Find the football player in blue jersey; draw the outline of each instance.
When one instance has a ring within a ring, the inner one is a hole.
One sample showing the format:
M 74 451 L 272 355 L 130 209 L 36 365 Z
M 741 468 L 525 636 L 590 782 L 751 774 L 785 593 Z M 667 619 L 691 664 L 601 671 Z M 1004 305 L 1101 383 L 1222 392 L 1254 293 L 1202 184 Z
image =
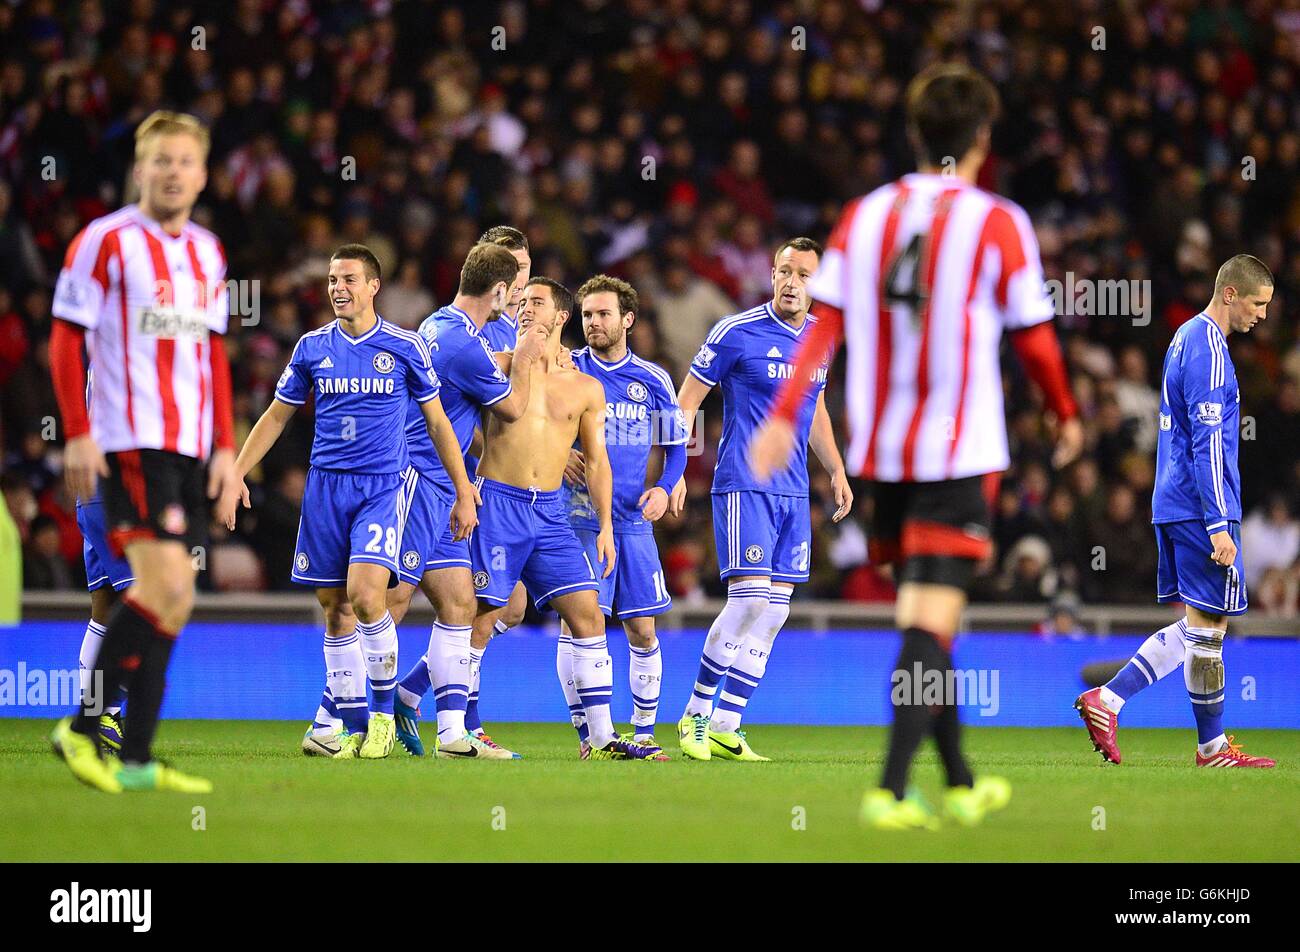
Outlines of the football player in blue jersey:
M 489 321 L 480 332 L 495 352 L 509 352 L 515 348 L 518 334 L 518 315 L 522 305 L 523 291 L 531 277 L 531 260 L 527 237 L 518 229 L 509 225 L 497 225 L 487 229 L 477 241 L 498 245 L 511 252 L 518 264 L 518 271 L 510 289 L 508 302 L 497 319 Z M 483 729 L 478 709 L 482 662 L 488 644 L 491 638 L 523 622 L 527 606 L 527 594 L 521 582 L 515 589 L 492 630 L 472 635 L 470 689 L 466 712 L 466 727 L 483 743 L 493 747 L 495 742 Z M 476 472 L 477 458 L 469 454 L 466 464 L 472 478 Z
M 655 745 L 654 730 L 662 677 L 662 661 L 653 618 L 669 610 L 671 602 L 652 526 L 667 510 L 671 491 L 685 470 L 687 432 L 668 372 L 631 352 L 626 338 L 639 310 L 638 294 L 626 281 L 599 274 L 583 284 L 575 295 L 587 346 L 572 353 L 575 367 L 602 383 L 606 400 L 606 448 L 614 478 L 612 517 L 617 558 L 615 571 L 600 581 L 600 610 L 621 622 L 630 646 L 629 679 L 633 701 L 632 738 L 638 743 Z M 593 563 L 597 564 L 596 543 L 600 525 L 586 487 L 585 460 L 580 450 L 573 449 L 565 478 L 570 487 L 570 521 Z M 557 652 L 557 670 L 580 742 L 580 757 L 588 753 L 586 717 L 573 677 L 571 637 L 566 629 L 560 636 Z M 652 449 L 656 446 L 665 447 L 662 475 L 651 487 L 645 487 Z
M 1226 339 L 1230 333 L 1247 333 L 1265 317 L 1275 281 L 1265 264 L 1251 255 L 1237 255 L 1223 264 L 1216 277 L 1214 297 L 1204 311 L 1177 329 L 1164 361 L 1152 518 L 1158 542 L 1157 601 L 1183 603 L 1187 615 L 1149 637 L 1130 661 L 1108 684 L 1081 694 L 1074 703 L 1096 748 L 1107 762 L 1121 762 L 1116 736 L 1119 714 L 1124 704 L 1142 689 L 1173 672 L 1181 663 L 1198 733 L 1197 766 L 1271 768 L 1276 761 L 1247 754 L 1222 727 L 1226 682 L 1222 654 L 1228 618 L 1246 613 L 1248 603 L 1240 544 L 1241 498 L 1237 454 L 1239 442 L 1240 390 Z
M 329 701 L 348 732 L 338 748 L 319 751 L 340 758 L 380 759 L 390 754 L 396 738 L 393 709 L 397 672 L 397 631 L 386 605 L 386 589 L 397 580 L 407 502 L 419 475 L 409 467 L 405 427 L 409 401 L 418 401 L 435 449 L 455 491 L 449 519 L 454 541 L 466 538 L 477 522 L 477 494 L 465 471 L 461 449 L 438 397 L 440 384 L 424 340 L 376 315 L 373 302 L 380 286 L 380 268 L 372 252 L 362 245 L 344 245 L 331 258 L 327 290 L 337 320 L 301 337 L 278 384 L 274 400 L 249 434 L 237 460 L 239 492 L 223 496 L 218 514 L 233 529 L 237 502 L 249 507 L 248 487 L 242 481 L 277 440 L 296 408 L 315 395 L 315 430 L 292 580 L 315 588 L 326 619 L 325 650 Z M 371 683 L 372 707 L 366 720 L 366 675 Z
M 465 715 L 470 685 L 470 638 L 476 603 L 467 541 L 452 539 L 445 516 L 451 501 L 449 480 L 430 441 L 421 408 L 413 401 L 408 411 L 406 430 L 411 462 L 420 477 L 411 487 L 399 568 L 400 584 L 388 593 L 389 611 L 398 623 L 404 617 L 417 584 L 426 593 L 438 616 L 429 639 L 428 652 L 399 683 L 395 710 L 398 741 L 415 756 L 425 753 L 416 725 L 420 698 L 433 687 L 438 721 L 438 757 L 511 759 L 511 752 L 466 730 Z M 440 399 L 463 452 L 468 450 L 482 410 L 508 421 L 519 419 L 528 404 L 532 368 L 547 338 L 540 326 L 516 336 L 509 378 L 504 374 L 480 329 L 500 316 L 518 269 L 515 257 L 505 248 L 491 243 L 474 245 L 463 265 L 458 292 L 451 304 L 436 311 L 420 325 L 419 333 L 430 349 L 432 363 L 441 383 Z
M 479 238 L 477 243 L 496 245 L 509 251 L 519 266 L 509 289 L 507 302 L 497 314 L 485 323 L 480 333 L 488 342 L 494 352 L 506 352 L 514 349 L 518 333 L 518 314 L 522 304 L 523 290 L 528 283 L 531 275 L 531 260 L 527 238 L 520 230 L 508 225 L 497 225 L 486 230 Z
M 662 751 L 657 745 L 638 743 L 613 731 L 611 717 L 612 675 L 598 595 L 600 579 L 610 576 L 616 568 L 612 515 L 613 478 L 605 445 L 606 393 L 596 380 L 559 362 L 561 332 L 574 307 L 572 294 L 555 280 L 534 277 L 525 289 L 519 324 L 523 333 L 540 326 L 547 334 L 546 348 L 531 377 L 531 395 L 522 418 L 511 422 L 489 414 L 477 481 L 483 500 L 482 523 L 469 544 L 479 605 L 473 628 L 476 635 L 489 632 L 519 581 L 523 581 L 539 608 L 552 605 L 569 628 L 575 691 L 582 703 L 589 733 L 588 756 L 593 759 L 655 759 Z M 563 478 L 575 438 L 581 442 L 587 483 L 598 523 L 594 562 L 571 528 Z M 508 367 L 513 355 L 501 354 L 497 358 Z
M 678 726 L 680 749 L 695 760 L 767 761 L 752 750 L 739 726 L 745 707 L 764 675 L 775 638 L 787 618 L 793 585 L 809 579 L 811 544 L 807 450 L 810 445 L 831 477 L 836 509 L 831 519 L 837 523 L 849 513 L 853 498 L 824 399 L 827 367 L 824 360 L 797 417 L 796 450 L 790 463 L 766 482 L 757 481 L 746 460 L 746 450 L 786 379 L 792 375 L 796 351 L 810 324 L 808 283 L 818 267 L 822 248 L 810 238 L 790 238 L 776 250 L 772 271 L 773 298 L 762 305 L 724 319 L 714 326 L 694 359 L 677 397 L 686 420 L 693 420 L 709 391 L 720 384 L 723 392 L 723 431 L 711 489 L 718 562 L 728 586 L 727 602 L 708 632 L 692 694 Z M 685 484 L 675 486 L 674 511 L 678 511 Z

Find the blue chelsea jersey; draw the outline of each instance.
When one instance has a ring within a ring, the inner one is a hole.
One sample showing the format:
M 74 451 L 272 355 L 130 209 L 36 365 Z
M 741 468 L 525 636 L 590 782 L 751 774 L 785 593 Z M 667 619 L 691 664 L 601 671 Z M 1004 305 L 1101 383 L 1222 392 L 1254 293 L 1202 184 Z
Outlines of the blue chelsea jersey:
M 1203 313 L 1179 327 L 1166 354 L 1163 371 L 1152 523 L 1199 521 L 1210 534 L 1241 520 L 1240 481 L 1237 462 L 1239 441 L 1240 391 L 1224 334 L 1209 316 Z
M 480 416 L 480 408 L 491 405 L 507 397 L 513 388 L 497 363 L 490 346 L 464 311 L 449 304 L 428 317 L 419 327 L 419 336 L 429 349 L 432 363 L 441 383 L 441 401 L 463 453 L 467 451 Z M 412 463 L 445 497 L 454 493 L 450 478 L 435 450 L 420 407 L 413 401 L 407 411 L 406 435 Z
M 512 351 L 515 347 L 518 331 L 518 324 L 514 318 L 503 313 L 496 320 L 488 321 L 478 333 L 487 341 L 492 351 L 497 352 Z
M 662 368 L 633 354 L 630 350 L 617 363 L 605 363 L 585 347 L 572 352 L 572 358 L 578 369 L 598 380 L 604 388 L 606 399 L 606 445 L 613 476 L 612 522 L 616 531 L 653 533 L 653 526 L 642 517 L 638 502 L 646 487 L 646 476 L 652 447 L 686 443 L 689 434 L 669 376 Z M 574 527 L 599 531 L 599 521 L 586 489 L 570 488 L 570 521 Z
M 371 330 L 355 339 L 343 331 L 337 320 L 300 338 L 276 387 L 276 399 L 295 406 L 305 403 L 309 393 L 315 396 L 315 430 L 310 461 L 317 468 L 364 474 L 400 473 L 408 464 L 407 440 L 403 431 L 407 406 L 413 400 L 422 403 L 439 396 L 439 379 L 431 364 L 429 350 L 417 335 L 380 318 Z
M 814 384 L 801 405 L 795 422 L 796 438 L 794 455 L 789 465 L 765 483 L 759 482 L 750 469 L 747 458 L 748 447 L 757 428 L 769 418 L 771 406 L 784 383 L 793 376 L 795 356 L 815 319 L 808 317 L 798 331 L 779 318 L 770 302 L 720 321 L 713 327 L 689 368 L 692 375 L 710 386 L 721 386 L 723 398 L 723 430 L 711 492 L 756 491 L 779 495 L 808 496 L 807 450 L 809 435 L 817 400 L 826 387 L 828 362 L 824 359 L 814 373 Z

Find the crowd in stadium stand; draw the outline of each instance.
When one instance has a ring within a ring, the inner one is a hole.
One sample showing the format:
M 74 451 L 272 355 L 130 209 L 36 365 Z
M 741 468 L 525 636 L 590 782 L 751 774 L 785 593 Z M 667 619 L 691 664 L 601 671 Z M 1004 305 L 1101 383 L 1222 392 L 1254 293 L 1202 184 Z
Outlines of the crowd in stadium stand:
M 1242 390 L 1243 541 L 1253 610 L 1294 616 L 1300 596 L 1300 348 L 1296 330 L 1300 277 L 1300 0 L 1043 4 L 1022 0 L 961 4 L 868 0 L 535 0 L 510 2 L 31 0 L 0 5 L 0 393 L 4 497 L 22 533 L 25 587 L 73 589 L 84 583 L 73 502 L 62 482 L 47 350 L 51 289 L 69 241 L 86 222 L 128 200 L 133 128 L 157 107 L 191 111 L 212 128 L 210 179 L 195 216 L 224 239 L 233 279 L 259 282 L 256 317 L 231 322 L 239 438 L 263 410 L 297 336 L 332 319 L 323 281 L 331 249 L 347 240 L 369 244 L 384 267 L 379 312 L 409 328 L 453 296 L 462 258 L 486 226 L 510 222 L 530 238 L 533 270 L 574 287 L 599 270 L 627 277 L 642 295 L 632 348 L 680 377 L 712 322 L 768 296 L 771 248 L 793 234 L 824 239 L 842 203 L 912 169 L 900 112 L 907 79 L 935 57 L 965 57 L 997 81 L 1004 112 L 980 183 L 1022 203 L 1034 219 L 1047 275 L 1066 289 L 1057 321 L 1089 435 L 1085 459 L 1054 473 L 1036 394 L 1011 355 L 1004 362 L 1013 462 L 997 497 L 996 554 L 981 571 L 977 599 L 1047 603 L 1067 592 L 1086 603 L 1152 601 L 1157 558 L 1149 511 L 1161 360 L 1173 330 L 1208 302 L 1218 262 L 1243 250 L 1261 256 L 1277 278 L 1270 320 L 1230 342 Z M 287 589 L 311 424 L 301 415 L 258 472 L 255 506 L 232 535 L 216 531 L 203 586 Z M 702 439 L 688 466 L 689 513 L 659 526 L 666 567 L 679 601 L 720 594 L 707 500 L 721 417 L 716 394 L 703 408 Z M 889 601 L 890 581 L 867 563 L 865 493 L 852 521 L 830 525 L 829 481 L 814 462 L 814 577 L 797 596 Z M 1096 281 L 1132 282 L 1128 300 L 1107 300 Z M 1069 290 L 1098 290 L 1091 303 Z

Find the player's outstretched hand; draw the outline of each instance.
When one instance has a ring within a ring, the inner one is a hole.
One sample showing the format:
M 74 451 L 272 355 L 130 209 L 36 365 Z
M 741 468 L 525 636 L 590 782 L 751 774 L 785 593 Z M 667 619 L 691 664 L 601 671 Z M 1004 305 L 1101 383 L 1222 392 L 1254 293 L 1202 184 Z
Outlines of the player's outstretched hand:
M 1053 466 L 1059 470 L 1073 462 L 1082 452 L 1084 445 L 1084 429 L 1080 419 L 1075 417 L 1060 424 L 1056 446 L 1053 456 Z
M 564 480 L 575 487 L 585 487 L 586 482 L 585 475 L 585 458 L 582 452 L 576 449 L 571 449 L 564 472 Z
M 108 477 L 109 471 L 105 458 L 92 436 L 86 434 L 67 441 L 64 456 L 64 468 L 65 480 L 70 491 L 83 500 L 92 498 L 95 493 L 97 477 Z
M 851 509 L 854 500 L 854 496 L 848 481 L 846 472 L 842 469 L 832 475 L 831 483 L 837 509 L 832 516 L 832 522 L 837 523 L 847 516 Z
M 477 509 L 482 503 L 477 487 L 471 486 L 469 494 L 458 494 L 450 515 L 450 526 L 453 536 L 453 541 L 460 541 L 468 538 L 478 523 Z
M 759 428 L 749 447 L 749 464 L 755 476 L 760 480 L 765 481 L 770 479 L 774 473 L 788 465 L 794 450 L 795 434 L 793 426 L 787 421 L 780 419 L 770 419 Z
M 638 501 L 644 519 L 650 522 L 658 521 L 668 509 L 669 503 L 669 496 L 661 487 L 655 486 L 645 491 Z
M 572 358 L 572 353 L 569 348 L 562 346 L 557 350 L 556 364 L 560 369 L 574 370 L 578 369 Z
M 1211 534 L 1210 538 L 1213 548 L 1212 561 L 1221 566 L 1231 566 L 1235 562 L 1237 548 L 1230 535 L 1225 529 Z
M 611 527 L 601 530 L 597 537 L 596 546 L 598 560 L 605 566 L 601 576 L 602 579 L 609 577 L 613 570 L 617 556 Z
M 683 514 L 687 496 L 687 487 L 684 477 L 680 477 L 669 497 L 669 506 L 668 513 L 675 517 L 679 517 Z

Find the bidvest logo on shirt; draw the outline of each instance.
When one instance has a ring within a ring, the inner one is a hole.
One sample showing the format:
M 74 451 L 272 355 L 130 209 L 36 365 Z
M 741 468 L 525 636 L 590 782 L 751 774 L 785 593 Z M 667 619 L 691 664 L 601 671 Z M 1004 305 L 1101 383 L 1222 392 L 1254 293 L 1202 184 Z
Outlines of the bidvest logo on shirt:
M 140 310 L 137 321 L 137 329 L 141 334 L 162 339 L 185 339 L 197 342 L 208 340 L 209 329 L 203 315 L 197 312 L 161 307 L 148 307 Z

